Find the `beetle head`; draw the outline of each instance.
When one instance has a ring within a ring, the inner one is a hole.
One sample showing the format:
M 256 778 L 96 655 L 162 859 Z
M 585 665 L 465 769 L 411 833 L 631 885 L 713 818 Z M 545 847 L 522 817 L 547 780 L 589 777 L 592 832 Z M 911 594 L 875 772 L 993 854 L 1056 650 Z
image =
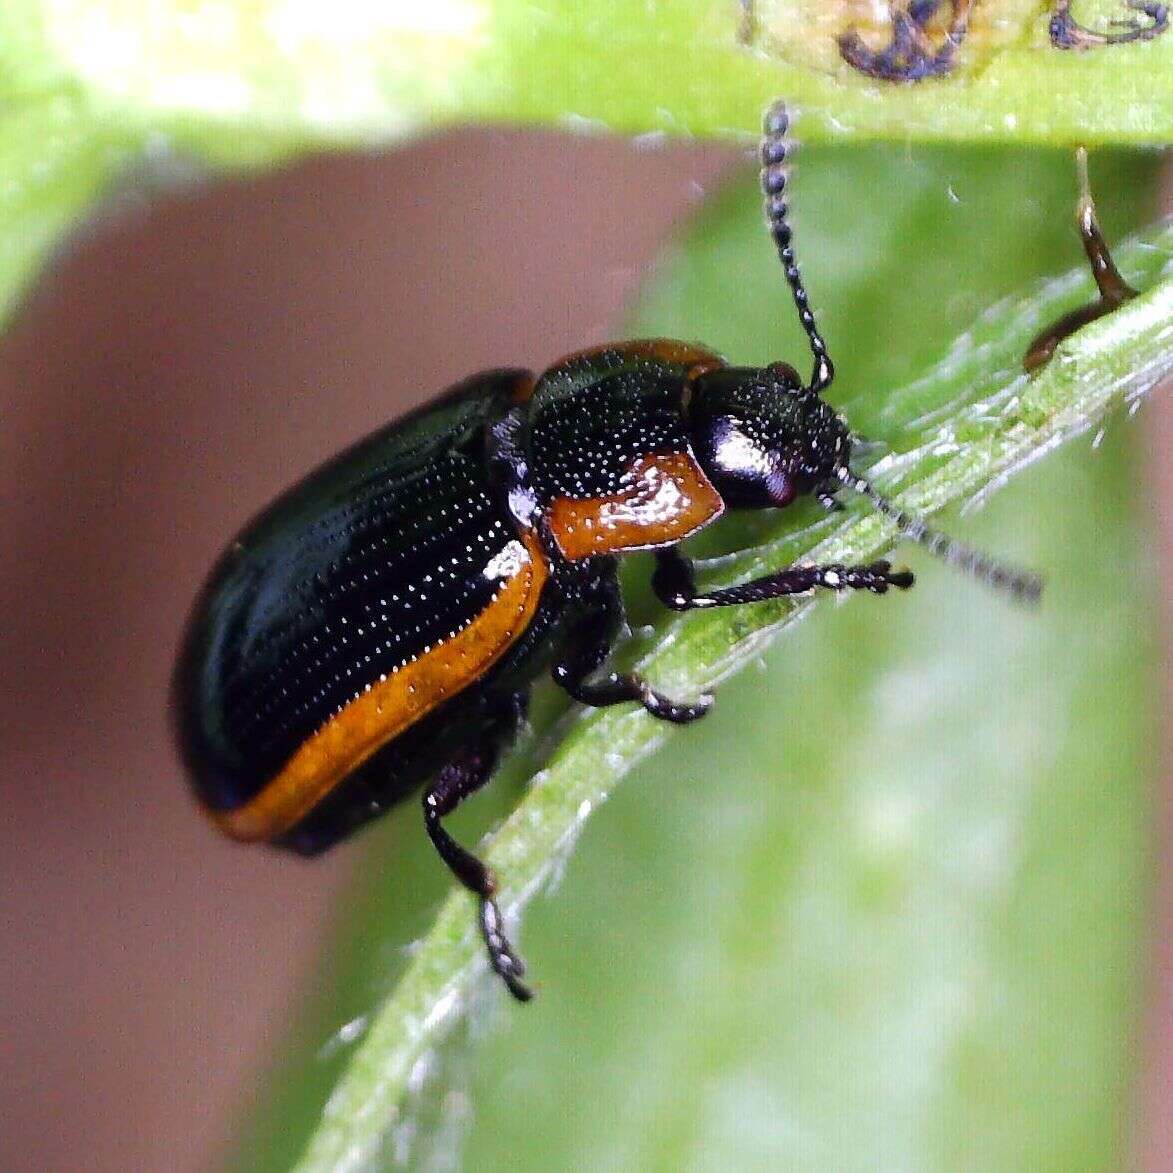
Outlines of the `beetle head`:
M 782 507 L 800 496 L 837 482 L 838 470 L 846 466 L 850 452 L 850 438 L 846 425 L 812 388 L 805 387 L 793 368 L 783 363 L 774 363 L 764 368 L 721 368 L 701 375 L 694 381 L 688 414 L 694 449 L 706 473 L 728 506 L 749 508 Z
M 695 454 L 727 505 L 747 507 L 784 507 L 801 494 L 814 493 L 831 502 L 834 489 L 841 486 L 866 498 L 878 512 L 892 520 L 905 536 L 971 576 L 1027 602 L 1038 600 L 1042 582 L 1036 575 L 1004 565 L 928 526 L 921 518 L 888 500 L 850 466 L 851 442 L 847 424 L 819 397 L 833 382 L 834 367 L 816 323 L 794 253 L 788 215 L 786 162 L 790 153 L 789 116 L 783 103 L 776 103 L 765 114 L 761 147 L 761 180 L 767 224 L 811 350 L 814 368 L 806 385 L 790 365 L 778 361 L 763 368 L 720 368 L 698 375 L 691 383 L 688 416 Z

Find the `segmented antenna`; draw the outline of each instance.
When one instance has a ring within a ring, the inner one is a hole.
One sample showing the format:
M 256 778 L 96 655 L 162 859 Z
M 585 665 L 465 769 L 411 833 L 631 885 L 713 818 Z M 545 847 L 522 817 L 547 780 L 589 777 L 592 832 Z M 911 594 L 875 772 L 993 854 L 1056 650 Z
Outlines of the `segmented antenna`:
M 1031 604 L 1038 603 L 1044 583 L 1038 575 L 1000 564 L 982 553 L 930 527 L 922 519 L 900 508 L 885 498 L 865 479 L 843 466 L 835 474 L 844 485 L 867 498 L 879 512 L 893 521 L 907 538 L 927 549 L 929 553 L 973 578 L 1009 595 L 1016 600 Z
M 789 115 L 785 104 L 780 101 L 773 104 L 765 114 L 760 152 L 761 166 L 760 176 L 767 222 L 781 261 L 786 279 L 791 289 L 801 323 L 807 335 L 815 362 L 809 387 L 819 393 L 831 385 L 834 377 L 834 367 L 818 329 L 792 248 L 792 232 L 787 219 L 789 209 L 785 194 L 787 179 L 786 160 L 795 147 L 789 136 Z

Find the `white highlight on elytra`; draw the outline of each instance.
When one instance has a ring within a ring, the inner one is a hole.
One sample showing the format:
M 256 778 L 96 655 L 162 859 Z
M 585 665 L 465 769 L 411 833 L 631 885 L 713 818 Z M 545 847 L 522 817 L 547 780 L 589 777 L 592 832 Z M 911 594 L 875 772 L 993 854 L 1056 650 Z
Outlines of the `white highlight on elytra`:
M 483 576 L 491 582 L 511 578 L 530 562 L 530 557 L 528 552 L 519 540 L 511 540 L 485 565 Z

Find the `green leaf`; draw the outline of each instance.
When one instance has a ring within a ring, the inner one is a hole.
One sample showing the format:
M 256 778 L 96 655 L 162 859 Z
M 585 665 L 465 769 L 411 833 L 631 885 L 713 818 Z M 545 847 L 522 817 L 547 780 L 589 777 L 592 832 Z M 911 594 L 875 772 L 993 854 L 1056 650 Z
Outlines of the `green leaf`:
M 300 1026 L 303 1039 L 361 1013 L 365 1037 L 327 1062 L 305 1062 L 245 1147 L 244 1167 L 322 1169 L 368 1167 L 399 1145 L 441 1159 L 470 1102 L 475 1106 L 467 1167 L 1070 1168 L 1120 1163 L 1150 865 L 1145 836 L 1155 714 L 1153 614 L 1127 444 L 1116 442 L 1035 469 L 976 522 L 951 525 L 1050 577 L 1041 611 L 1026 615 L 918 558 L 919 587 L 909 598 L 853 599 L 840 608 L 805 600 L 665 619 L 634 592 L 634 620 L 657 622 L 628 649 L 657 684 L 686 697 L 761 656 L 779 631 L 789 632 L 761 669 L 725 686 L 704 725 L 671 735 L 673 752 L 641 767 L 639 787 L 615 784 L 671 734 L 642 714 L 615 710 L 577 717 L 487 849 L 513 914 L 563 866 L 565 885 L 527 915 L 521 945 L 543 989 L 533 1008 L 505 1008 L 490 1040 L 442 1044 L 479 990 L 492 1000 L 468 896 L 452 892 L 383 1004 L 371 1009 L 391 967 L 417 875 L 419 828 L 394 823 L 372 839 L 372 863 L 396 841 L 335 958 L 339 978 Z M 1060 255 L 1075 259 L 1067 160 L 1035 155 L 810 151 L 804 158 L 797 240 L 856 427 L 892 447 L 873 474 L 906 502 L 927 510 L 960 500 L 1073 435 L 1093 433 L 1173 366 L 1173 226 L 1148 230 L 1117 251 L 1122 266 L 1144 295 L 1070 339 L 1033 383 L 1020 374 L 1021 355 L 1039 327 L 1091 295 L 1085 270 L 1040 283 Z M 749 187 L 718 200 L 669 258 L 636 317 L 636 332 L 707 339 L 740 363 L 803 353 Z M 821 522 L 810 512 L 725 526 L 724 545 L 744 550 L 706 575 L 721 583 L 801 558 L 868 559 L 892 538 L 875 516 L 857 509 Z M 1098 169 L 1107 225 L 1137 219 L 1149 167 L 1122 155 Z M 305 1149 L 300 1129 L 336 1071 L 339 1079 Z M 614 794 L 571 860 L 566 857 L 590 814 Z M 491 1005 L 478 992 L 472 1033 Z M 470 1065 L 471 1096 L 452 1090 Z M 505 779 L 528 771 L 524 752 Z
M 1173 35 L 1080 52 L 1055 49 L 1048 35 L 1052 7 L 1015 0 L 987 0 L 975 5 L 954 66 L 946 78 L 909 86 L 866 78 L 842 59 L 836 39 L 854 28 L 873 50 L 885 46 L 893 31 L 851 0 L 756 0 L 747 7 L 734 0 L 594 0 L 433 0 L 426 4 L 255 0 L 213 3 L 193 0 L 26 0 L 9 6 L 1 20 L 12 92 L 36 94 L 66 86 L 85 94 L 92 114 L 171 134 L 202 153 L 235 159 L 280 145 L 378 143 L 457 119 L 593 123 L 623 130 L 713 135 L 755 131 L 761 107 L 781 93 L 816 110 L 811 133 L 1051 142 L 1083 140 L 1163 143 L 1173 137 Z M 1085 24 L 1110 32 L 1112 20 L 1136 14 L 1116 0 L 1082 0 L 1074 14 Z M 943 42 L 945 13 L 928 31 L 933 43 Z
M 754 134 L 763 106 L 781 94 L 807 108 L 802 130 L 806 138 L 891 137 L 902 139 L 1064 143 L 1123 142 L 1162 144 L 1173 140 L 1173 35 L 1085 52 L 1057 51 L 1047 39 L 1047 13 L 1021 0 L 982 0 L 950 77 L 906 87 L 861 77 L 840 59 L 835 38 L 860 17 L 852 2 L 757 0 L 749 27 L 736 0 L 435 0 L 379 4 L 354 0 L 10 0 L 0 10 L 0 321 L 11 311 L 55 244 L 138 157 L 158 162 L 177 152 L 217 165 L 257 166 L 311 150 L 380 146 L 458 122 L 516 123 L 742 139 Z M 1120 12 L 1116 0 L 1081 0 L 1079 18 L 1102 29 Z M 883 45 L 886 29 L 862 28 L 872 46 Z

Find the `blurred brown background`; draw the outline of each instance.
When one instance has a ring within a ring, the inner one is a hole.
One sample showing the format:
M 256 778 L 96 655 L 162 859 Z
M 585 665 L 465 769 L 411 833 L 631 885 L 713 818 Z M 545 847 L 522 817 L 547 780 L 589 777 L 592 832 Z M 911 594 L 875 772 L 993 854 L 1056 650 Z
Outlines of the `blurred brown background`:
M 605 338 L 664 235 L 739 159 L 720 148 L 677 145 L 652 151 L 605 139 L 466 132 L 375 158 L 312 161 L 280 176 L 121 197 L 84 239 L 71 243 L 0 346 L 0 609 L 4 905 L 0 994 L 8 1022 L 0 1059 L 0 1168 L 202 1170 L 213 1162 L 258 1070 L 282 1034 L 353 856 L 343 849 L 314 867 L 222 842 L 193 811 L 172 752 L 163 710 L 174 645 L 194 588 L 227 535 L 288 482 L 339 447 L 469 372 L 492 365 L 544 365 L 565 351 Z M 1165 899 L 1148 1040 L 1151 1065 L 1141 1146 L 1148 1169 L 1173 1169 L 1173 926 Z M 1161 509 L 1166 566 L 1173 565 L 1172 405 L 1165 394 L 1145 405 L 1154 501 Z M 1172 804 L 1166 802 L 1166 843 L 1173 844 Z

